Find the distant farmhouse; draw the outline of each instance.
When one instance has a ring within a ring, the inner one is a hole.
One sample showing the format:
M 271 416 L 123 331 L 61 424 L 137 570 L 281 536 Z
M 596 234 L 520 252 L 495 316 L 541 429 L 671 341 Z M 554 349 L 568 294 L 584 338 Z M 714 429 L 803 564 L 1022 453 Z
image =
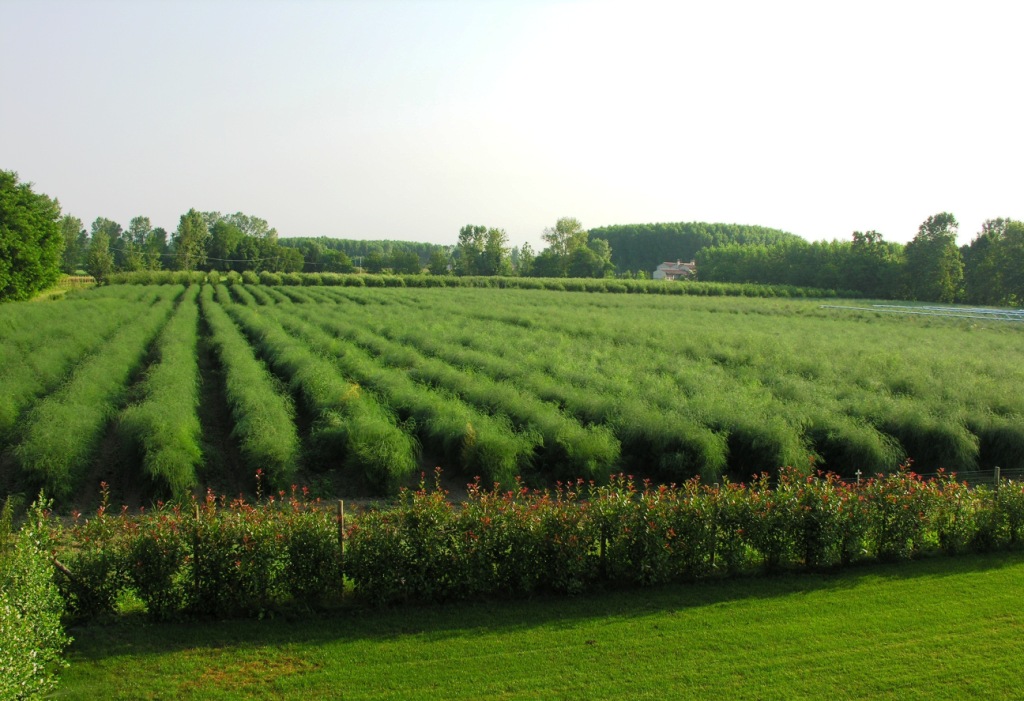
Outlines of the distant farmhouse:
M 696 275 L 696 268 L 695 261 L 691 261 L 687 263 L 680 261 L 661 263 L 653 273 L 653 279 L 677 280 L 691 278 Z

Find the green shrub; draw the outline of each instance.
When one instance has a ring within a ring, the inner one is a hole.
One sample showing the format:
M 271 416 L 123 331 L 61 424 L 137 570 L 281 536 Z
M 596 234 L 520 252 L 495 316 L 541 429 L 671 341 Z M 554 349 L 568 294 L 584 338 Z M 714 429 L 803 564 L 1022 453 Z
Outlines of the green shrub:
M 0 515 L 0 699 L 36 698 L 50 693 L 57 687 L 57 674 L 68 665 L 61 656 L 64 649 L 71 641 L 64 631 L 61 620 L 65 607 L 53 578 L 53 567 L 49 560 L 50 530 L 45 524 L 47 503 L 41 500 L 31 507 L 27 521 L 16 534 L 11 532 L 12 508 L 8 498 Z
M 282 276 L 281 274 L 267 271 L 261 271 L 259 274 L 259 284 L 266 286 L 278 286 L 283 284 Z
M 286 595 L 282 574 L 287 564 L 286 551 L 278 541 L 278 532 L 268 510 L 259 509 L 240 501 L 230 509 L 225 509 L 223 499 L 219 506 L 211 493 L 200 507 L 200 516 L 194 521 L 192 534 L 191 573 L 194 584 L 189 602 L 189 611 L 196 615 L 221 617 L 260 616 L 282 604 Z
M 927 527 L 933 516 L 932 511 L 934 504 L 933 493 L 929 485 L 920 476 L 907 469 L 901 469 L 896 472 L 868 480 L 864 486 L 863 493 L 870 503 L 869 541 L 877 557 L 883 560 L 910 559 L 927 545 Z
M 127 549 L 127 572 L 137 594 L 146 606 L 148 616 L 155 621 L 176 620 L 187 606 L 191 589 L 191 570 L 186 563 L 190 560 L 191 552 L 187 529 L 183 528 L 180 510 L 169 514 L 169 507 L 161 503 L 153 515 L 138 521 L 138 527 Z
M 127 535 L 123 528 L 125 522 L 122 517 L 107 513 L 109 506 L 109 495 L 107 483 L 101 483 L 102 501 L 94 518 L 75 523 L 68 533 L 60 535 L 77 546 L 69 549 L 62 556 L 62 562 L 65 566 L 56 579 L 67 606 L 67 611 L 72 620 L 85 620 L 109 615 L 115 612 L 116 602 L 129 583 L 127 552 Z

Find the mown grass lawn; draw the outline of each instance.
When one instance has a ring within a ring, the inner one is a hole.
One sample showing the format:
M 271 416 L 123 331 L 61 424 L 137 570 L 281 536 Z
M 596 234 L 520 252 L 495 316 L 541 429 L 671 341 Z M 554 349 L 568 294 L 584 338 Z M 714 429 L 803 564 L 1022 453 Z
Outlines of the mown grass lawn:
M 541 698 L 577 699 L 670 698 L 829 699 L 862 698 L 907 699 L 1020 698 L 1024 690 L 1019 664 L 1024 650 L 1024 554 L 929 559 L 908 564 L 870 566 L 833 574 L 752 578 L 579 598 L 419 607 L 378 611 L 354 610 L 319 619 L 153 625 L 129 622 L 77 629 L 58 698 L 202 699 L 325 698 L 364 699 L 508 699 Z

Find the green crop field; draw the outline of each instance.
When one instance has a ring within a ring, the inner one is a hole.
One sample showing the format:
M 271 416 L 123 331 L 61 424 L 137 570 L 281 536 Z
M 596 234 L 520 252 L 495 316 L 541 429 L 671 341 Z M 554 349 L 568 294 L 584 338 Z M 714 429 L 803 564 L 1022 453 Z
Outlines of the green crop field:
M 817 300 L 574 292 L 519 289 L 213 285 L 118 285 L 71 292 L 61 301 L 9 304 L 0 309 L 0 489 L 31 496 L 41 487 L 65 504 L 90 504 L 102 479 L 114 485 L 115 499 L 142 503 L 203 488 L 252 492 L 258 468 L 276 491 L 298 481 L 334 492 L 385 495 L 437 465 L 454 479 L 546 484 L 577 477 L 601 481 L 620 471 L 661 481 L 739 479 L 783 466 L 870 475 L 912 459 L 918 471 L 1024 468 L 1024 326 L 1008 322 L 897 316 L 872 311 L 825 308 Z

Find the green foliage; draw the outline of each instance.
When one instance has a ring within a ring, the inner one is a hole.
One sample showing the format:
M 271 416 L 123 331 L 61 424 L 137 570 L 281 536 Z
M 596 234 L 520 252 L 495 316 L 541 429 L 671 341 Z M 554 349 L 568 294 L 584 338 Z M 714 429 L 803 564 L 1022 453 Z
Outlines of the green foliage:
M 448 287 L 468 278 L 441 276 L 319 276 L 320 285 L 218 285 L 203 293 L 221 314 L 258 371 L 231 393 L 262 387 L 283 396 L 286 383 L 302 402 L 307 467 L 366 475 L 356 482 L 384 493 L 406 483 L 424 459 L 466 476 L 509 485 L 520 475 L 532 486 L 582 477 L 603 484 L 613 472 L 628 470 L 652 479 L 681 483 L 698 474 L 707 481 L 742 480 L 789 465 L 805 475 L 820 467 L 850 476 L 891 470 L 908 457 L 923 471 L 1024 467 L 1024 401 L 1015 389 L 1024 379 L 1015 359 L 1020 330 L 1016 325 L 882 316 L 867 311 L 835 310 L 804 301 L 747 299 L 706 294 L 718 286 L 663 284 L 663 290 L 704 290 L 704 295 L 642 294 L 646 281 L 562 279 L 558 284 L 580 290 L 575 294 L 497 288 L 512 278 L 484 278 L 493 289 Z M 193 371 L 168 372 L 167 400 L 149 402 L 172 338 L 179 338 L 185 363 L 193 363 L 195 324 L 178 321 L 194 302 L 179 303 L 173 323 L 157 343 L 136 342 L 138 369 L 119 384 L 112 379 L 130 362 L 107 371 L 107 356 L 125 357 L 129 322 L 168 314 L 181 287 L 117 285 L 70 293 L 66 302 L 6 305 L 0 312 L 0 439 L 21 470 L 4 471 L 4 489 L 21 493 L 47 483 L 65 496 L 76 493 L 96 454 L 84 444 L 98 436 L 134 443 L 143 458 L 143 434 L 173 445 L 195 444 Z M 250 474 L 262 468 L 275 488 L 290 485 L 299 453 L 294 414 L 261 420 L 263 394 L 249 408 L 230 403 L 231 423 Z M 143 271 L 133 274 L 186 282 L 219 279 L 220 273 Z M 167 453 L 169 462 L 198 460 L 192 449 Z M 638 294 L 601 294 L 612 283 L 627 289 L 637 284 Z M 151 409 L 145 433 L 133 419 L 144 405 Z M 90 367 L 104 395 L 77 376 Z M 345 286 L 347 279 L 372 280 L 379 288 Z M 388 288 L 430 279 L 435 288 Z M 111 421 L 130 403 L 117 432 Z M 165 483 L 161 495 L 188 491 Z M 192 416 L 187 433 L 174 416 Z M 254 347 L 276 377 L 252 357 Z
M 448 274 L 449 256 L 447 252 L 442 249 L 437 249 L 430 254 L 428 265 L 428 270 L 431 275 L 444 275 Z
M 283 491 L 255 505 L 240 498 L 230 501 L 208 493 L 205 499 L 169 505 L 161 503 L 150 513 L 136 516 L 107 514 L 105 501 L 95 518 L 82 520 L 79 514 L 73 524 L 59 533 L 65 572 L 60 579 L 72 615 L 79 621 L 110 615 L 118 598 L 130 588 L 145 603 L 147 615 L 155 621 L 178 620 L 193 616 L 211 617 L 262 616 L 287 607 L 313 608 L 332 603 L 340 596 L 340 554 L 337 525 L 329 511 L 293 487 L 290 495 Z
M 642 490 L 631 477 L 619 476 L 605 486 L 570 484 L 552 492 L 488 491 L 471 484 L 465 504 L 451 504 L 439 487 L 404 493 L 395 508 L 367 513 L 349 529 L 345 569 L 360 595 L 375 604 L 502 595 L 521 596 L 543 591 L 573 593 L 610 584 L 644 586 L 763 569 L 835 567 L 866 558 L 903 559 L 934 550 L 958 554 L 972 549 L 1017 547 L 1005 528 L 983 531 L 986 522 L 1005 523 L 1017 510 L 1023 486 L 1005 481 L 996 492 L 984 487 L 972 490 L 946 476 L 926 481 L 905 469 L 858 485 L 841 482 L 834 474 L 806 477 L 784 470 L 774 488 L 765 474 L 748 484 L 704 485 L 694 479 L 678 487 L 644 483 Z
M 30 183 L 19 183 L 17 173 L 0 169 L 0 302 L 26 299 L 56 282 L 60 274 L 64 241 L 60 221 L 60 207 L 58 202 L 41 193 L 34 193 Z
M 50 532 L 46 519 L 47 502 L 40 500 L 31 508 L 26 521 L 16 533 L 12 533 L 12 508 L 8 497 L 0 514 L 0 698 L 7 699 L 37 698 L 52 692 L 57 686 L 57 674 L 68 665 L 60 656 L 71 640 L 64 632 L 61 620 L 64 610 L 64 603 L 53 580 L 53 570 L 49 560 L 51 543 Z
M 110 239 L 104 231 L 94 231 L 89 245 L 86 264 L 87 271 L 100 283 L 106 282 L 114 269 L 113 257 L 110 252 Z
M 202 214 L 194 209 L 190 209 L 187 213 L 182 215 L 177 229 L 172 237 L 171 244 L 175 258 L 175 267 L 181 270 L 190 271 L 206 263 L 208 253 L 207 248 L 210 238 L 208 226 Z
M 320 351 L 335 359 L 335 365 L 347 376 L 378 394 L 413 425 L 422 443 L 451 463 L 460 466 L 466 475 L 481 475 L 490 482 L 510 483 L 526 467 L 532 463 L 535 452 L 540 450 L 541 436 L 534 431 L 516 433 L 505 415 L 493 416 L 490 411 L 479 409 L 461 400 L 446 389 L 418 384 L 404 367 L 384 367 L 359 345 L 341 341 L 356 334 L 365 341 L 369 337 L 347 324 L 341 315 L 319 313 L 311 315 L 304 311 L 280 317 L 281 323 Z M 300 316 L 320 326 L 323 330 L 299 321 Z M 592 448 L 598 452 L 607 446 L 600 442 Z
M 158 360 L 149 368 L 142 386 L 143 400 L 125 409 L 121 416 L 120 429 L 140 455 L 143 468 L 160 489 L 177 498 L 183 497 L 197 485 L 196 469 L 202 464 L 202 430 L 197 413 L 199 402 L 199 373 L 196 352 L 198 336 L 198 315 L 197 298 L 201 287 L 193 284 L 183 295 L 174 314 L 157 341 Z
M 205 286 L 200 295 L 203 317 L 211 330 L 212 340 L 225 374 L 227 400 L 234 420 L 233 433 L 251 470 L 264 469 L 273 488 L 283 488 L 291 483 L 297 468 L 299 442 L 294 420 L 294 408 L 289 398 L 281 392 L 266 367 L 256 359 L 251 348 L 220 304 L 213 301 L 213 286 Z M 235 291 L 242 291 L 241 286 L 232 286 Z
M 906 287 L 911 299 L 943 302 L 948 303 L 956 300 L 963 282 L 963 260 L 956 244 L 957 222 L 954 216 L 944 212 L 930 217 L 920 226 L 918 235 L 906 246 Z
M 345 536 L 344 572 L 361 600 L 376 604 L 578 593 L 610 586 L 647 586 L 759 571 L 833 568 L 868 559 L 902 560 L 931 553 L 959 553 L 1020 548 L 1024 529 L 1024 484 L 1010 481 L 971 489 L 947 475 L 927 480 L 905 469 L 857 483 L 845 483 L 833 474 L 804 475 L 785 469 L 774 479 L 763 473 L 749 483 L 704 484 L 696 478 L 679 485 L 656 485 L 619 474 L 603 486 L 578 480 L 549 490 L 483 488 L 479 479 L 468 485 L 466 500 L 453 504 L 435 474 L 435 487 L 402 491 L 395 505 L 351 515 Z M 208 496 L 200 503 L 159 507 L 147 515 L 107 514 L 105 500 L 95 517 L 57 531 L 65 574 L 61 577 L 72 614 L 81 618 L 110 614 L 115 600 L 133 586 L 155 620 L 187 616 L 263 616 L 291 606 L 315 608 L 336 601 L 343 594 L 338 526 L 331 511 L 294 489 L 254 503 Z
M 122 403 L 131 376 L 144 360 L 148 348 L 174 307 L 169 296 L 146 310 L 134 323 L 122 328 L 105 343 L 98 352 L 76 365 L 71 375 L 61 388 L 36 404 L 26 418 L 14 454 L 26 479 L 34 486 L 41 486 L 58 501 L 64 501 L 77 489 L 107 425 Z M 174 296 L 181 295 L 183 289 L 173 289 Z
M 1016 306 L 1024 305 L 1024 226 L 1022 222 L 1000 218 L 986 221 L 975 239 L 961 250 L 964 261 L 964 297 L 967 302 L 976 304 Z
M 305 262 L 304 270 L 315 272 L 350 273 L 354 271 L 353 261 L 366 268 L 366 258 L 372 254 L 379 268 L 389 267 L 396 271 L 414 268 L 416 273 L 429 262 L 435 254 L 443 254 L 447 262 L 447 247 L 438 244 L 393 240 L 353 240 L 324 237 L 289 237 L 280 241 L 282 246 L 298 249 Z M 412 263 L 414 255 L 416 262 Z
M 546 228 L 542 236 L 543 240 L 549 244 L 549 248 L 554 256 L 567 257 L 577 250 L 586 246 L 588 239 L 588 233 L 577 219 L 570 217 L 563 217 L 558 219 L 554 227 Z
M 72 275 L 85 266 L 85 258 L 88 242 L 88 233 L 83 227 L 82 222 L 79 218 L 68 215 L 63 215 L 60 220 L 61 233 L 64 240 L 61 268 L 62 272 Z
M 762 227 L 692 222 L 606 226 L 592 229 L 588 232 L 591 238 L 599 238 L 608 241 L 613 252 L 612 259 L 618 272 L 642 270 L 649 275 L 661 262 L 677 260 L 693 260 L 702 249 L 737 244 L 744 246 L 770 246 L 775 244 L 800 240 L 796 235 Z
M 308 286 L 383 287 L 442 287 L 497 288 L 604 293 L 622 293 L 679 296 L 713 296 L 827 298 L 841 296 L 856 296 L 851 292 L 838 292 L 834 289 L 824 289 L 779 285 L 706 282 L 688 282 L 682 283 L 640 279 L 567 279 L 569 259 L 556 259 L 546 252 L 546 258 L 531 266 L 533 277 L 426 275 L 303 273 L 290 273 L 287 284 Z M 111 284 L 177 284 L 188 280 L 184 271 L 154 273 L 150 272 L 114 273 L 107 278 Z M 250 270 L 242 272 L 242 282 L 247 285 L 280 286 L 286 284 L 283 274 L 264 271 L 258 274 Z M 382 262 L 377 271 L 383 270 Z
M 529 250 L 524 257 L 530 275 L 541 277 L 562 277 L 585 278 L 610 276 L 615 269 L 611 261 L 612 254 L 607 239 L 588 240 L 589 234 L 575 218 L 563 217 L 557 221 L 555 227 L 545 229 L 542 238 L 550 245 L 538 256 L 534 258 Z
M 300 395 L 316 421 L 312 437 L 317 460 L 323 468 L 339 462 L 352 470 L 363 473 L 372 485 L 383 491 L 394 492 L 403 479 L 414 473 L 417 463 L 417 447 L 414 439 L 398 426 L 389 411 L 357 385 L 343 379 L 329 361 L 314 354 L 304 344 L 290 337 L 279 325 L 253 313 L 250 309 L 237 304 L 227 309 L 275 369 L 289 379 L 296 394 Z
M 453 255 L 456 273 L 461 276 L 481 276 L 510 275 L 512 271 L 508 238 L 504 230 L 482 226 L 466 225 L 460 231 L 457 244 Z M 447 259 L 432 256 L 432 274 L 444 274 L 447 263 Z
M 120 327 L 131 322 L 146 310 L 161 294 L 158 288 L 123 287 L 106 298 L 99 298 L 97 289 L 90 301 L 72 298 L 59 304 L 22 303 L 4 307 L 10 312 L 0 323 L 3 330 L 3 342 L 0 346 L 0 385 L 5 389 L 0 394 L 0 442 L 5 444 L 13 438 L 16 424 L 30 405 L 39 398 L 56 390 L 74 365 L 104 343 Z

